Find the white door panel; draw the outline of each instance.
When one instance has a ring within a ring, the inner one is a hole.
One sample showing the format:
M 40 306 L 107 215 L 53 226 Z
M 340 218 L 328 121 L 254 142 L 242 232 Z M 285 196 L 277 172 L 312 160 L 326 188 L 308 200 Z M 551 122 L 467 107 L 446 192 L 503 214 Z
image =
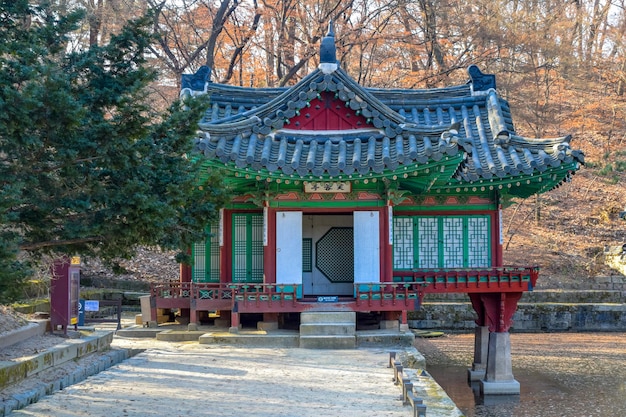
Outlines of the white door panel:
M 354 282 L 380 282 L 380 243 L 379 212 L 375 211 L 354 211 Z
M 302 284 L 302 212 L 288 211 L 290 212 L 276 212 L 276 282 L 279 284 Z

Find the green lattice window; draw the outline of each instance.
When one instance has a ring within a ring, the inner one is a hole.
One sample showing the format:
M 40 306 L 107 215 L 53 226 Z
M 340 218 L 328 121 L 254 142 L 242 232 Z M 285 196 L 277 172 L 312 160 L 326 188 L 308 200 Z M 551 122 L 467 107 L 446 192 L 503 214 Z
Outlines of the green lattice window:
M 395 216 L 393 222 L 393 261 L 394 269 L 474 268 L 491 267 L 491 232 L 490 217 L 485 215 L 476 216 Z
M 259 213 L 234 213 L 232 219 L 232 234 L 233 238 L 232 249 L 232 282 L 240 282 L 259 283 L 263 282 L 263 216 Z
M 193 260 L 192 269 L 192 280 L 195 282 L 220 282 L 220 261 L 219 230 L 219 225 L 212 225 L 208 227 L 210 235 L 205 242 L 201 242 L 195 243 L 192 247 L 192 256 Z

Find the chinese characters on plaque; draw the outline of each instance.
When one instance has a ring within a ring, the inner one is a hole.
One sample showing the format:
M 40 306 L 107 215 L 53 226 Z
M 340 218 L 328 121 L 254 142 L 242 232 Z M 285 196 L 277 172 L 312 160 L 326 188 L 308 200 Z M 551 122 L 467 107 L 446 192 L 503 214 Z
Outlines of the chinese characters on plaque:
M 304 182 L 304 191 L 307 193 L 347 193 L 351 192 L 351 184 L 348 182 Z

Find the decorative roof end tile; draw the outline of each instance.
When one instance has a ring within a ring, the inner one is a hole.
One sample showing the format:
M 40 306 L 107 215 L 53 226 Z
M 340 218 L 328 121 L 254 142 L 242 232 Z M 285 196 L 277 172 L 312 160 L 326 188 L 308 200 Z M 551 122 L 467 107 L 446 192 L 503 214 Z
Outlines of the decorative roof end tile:
M 476 65 L 472 65 L 468 67 L 468 73 L 471 78 L 470 82 L 474 93 L 479 92 L 485 92 L 491 89 L 496 89 L 496 82 L 495 75 L 491 74 L 486 74 L 481 71 Z
M 338 67 L 336 55 L 336 49 L 333 24 L 330 20 L 328 32 L 321 42 L 320 49 L 320 60 L 319 69 L 325 74 L 330 74 L 337 70 Z
M 193 91 L 197 91 L 202 92 L 206 91 L 206 83 L 210 81 L 211 71 L 209 67 L 205 66 L 201 66 L 195 74 L 183 74 L 181 77 L 181 90 L 188 89 Z

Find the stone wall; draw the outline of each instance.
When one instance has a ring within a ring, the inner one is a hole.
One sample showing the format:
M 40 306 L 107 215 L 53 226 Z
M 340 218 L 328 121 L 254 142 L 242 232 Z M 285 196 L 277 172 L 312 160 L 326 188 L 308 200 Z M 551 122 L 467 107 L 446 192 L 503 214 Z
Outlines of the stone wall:
M 614 290 L 608 291 L 595 290 L 580 292 L 556 291 L 540 291 L 524 294 L 513 319 L 512 331 L 534 332 L 541 331 L 626 331 L 626 292 Z M 466 295 L 454 295 L 450 301 L 425 301 L 420 311 L 409 313 L 409 327 L 416 329 L 437 329 L 459 331 L 472 331 L 475 327 L 475 313 Z

